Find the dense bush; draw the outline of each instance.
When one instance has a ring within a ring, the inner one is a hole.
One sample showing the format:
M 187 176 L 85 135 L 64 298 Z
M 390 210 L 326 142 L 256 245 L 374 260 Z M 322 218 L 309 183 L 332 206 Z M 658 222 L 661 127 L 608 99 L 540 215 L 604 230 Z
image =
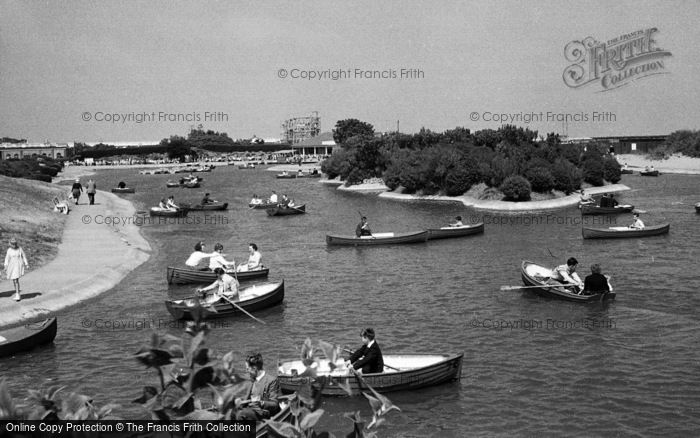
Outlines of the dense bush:
M 603 161 L 604 179 L 614 184 L 620 181 L 621 177 L 621 167 L 617 160 L 610 156 L 606 156 Z
M 322 162 L 321 167 L 322 172 L 328 175 L 328 179 L 333 179 L 339 176 L 343 179 L 347 178 L 354 165 L 354 154 L 350 151 L 340 148 L 338 148 L 330 157 Z
M 528 168 L 525 175 L 526 179 L 530 182 L 532 190 L 536 192 L 541 192 L 543 193 L 551 191 L 555 186 L 555 181 L 552 174 L 548 168 L 543 166 L 541 167 L 534 167 Z
M 582 181 L 582 172 L 568 160 L 561 158 L 556 160 L 552 169 L 552 175 L 554 179 L 554 189 L 565 192 L 567 195 L 580 188 Z
M 693 157 L 700 157 L 700 131 L 680 130 L 670 134 L 663 145 L 669 154 L 678 153 Z
M 519 167 L 515 161 L 504 157 L 501 155 L 497 155 L 492 160 L 490 164 L 491 173 L 491 177 L 490 181 L 485 181 L 489 187 L 498 187 L 502 185 L 506 178 L 517 174 L 518 168 Z
M 583 177 L 584 181 L 594 186 L 604 186 L 604 166 L 602 160 L 590 159 L 582 162 L 582 167 Z
M 651 160 L 665 160 L 669 158 L 673 153 L 670 147 L 666 145 L 661 145 L 652 149 L 646 154 L 646 157 Z
M 528 180 L 519 175 L 514 175 L 506 178 L 500 188 L 501 192 L 505 195 L 506 200 L 513 201 L 526 201 L 530 200 L 531 190 L 531 186 Z

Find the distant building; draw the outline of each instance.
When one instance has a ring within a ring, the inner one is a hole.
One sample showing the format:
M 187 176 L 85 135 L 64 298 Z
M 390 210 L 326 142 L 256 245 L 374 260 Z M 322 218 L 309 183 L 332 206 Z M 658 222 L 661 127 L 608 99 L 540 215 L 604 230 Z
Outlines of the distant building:
M 624 136 L 602 137 L 592 137 L 596 141 L 609 143 L 612 152 L 616 154 L 634 154 L 638 153 L 645 154 L 664 143 L 668 137 L 668 135 L 658 135 L 654 136 Z
M 303 141 L 296 144 L 292 144 L 292 148 L 296 154 L 309 155 L 330 155 L 336 144 L 333 138 L 333 132 L 325 132 L 314 137 Z
M 65 143 L 54 143 L 47 142 L 43 143 L 0 143 L 0 159 L 15 159 L 43 157 L 55 158 L 65 158 L 67 149 L 74 146 L 73 144 Z
M 297 117 L 289 119 L 283 122 L 282 129 L 282 137 L 288 144 L 296 144 L 319 135 L 321 127 L 320 118 L 317 111 L 310 116 L 306 117 Z

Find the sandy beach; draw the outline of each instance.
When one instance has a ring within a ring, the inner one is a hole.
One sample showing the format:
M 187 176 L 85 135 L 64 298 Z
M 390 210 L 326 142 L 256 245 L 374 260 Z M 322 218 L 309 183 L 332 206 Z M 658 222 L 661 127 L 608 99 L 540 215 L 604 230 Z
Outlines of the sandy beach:
M 54 312 L 98 295 L 114 287 L 134 269 L 149 258 L 151 249 L 135 224 L 120 226 L 105 225 L 111 217 L 126 218 L 134 217 L 135 209 L 132 203 L 107 192 L 97 191 L 95 205 L 87 205 L 87 196 L 82 196 L 79 205 L 70 204 L 71 212 L 67 217 L 57 255 L 52 261 L 36 270 L 30 269 L 20 280 L 22 300 L 16 303 L 12 298 L 14 292 L 12 282 L 3 278 L 0 288 L 0 328 L 51 315 Z
M 631 170 L 636 171 L 644 170 L 648 166 L 653 167 L 663 173 L 696 174 L 700 174 L 700 158 L 689 157 L 678 154 L 672 156 L 665 160 L 648 160 L 645 155 L 631 154 L 621 154 L 616 156 L 618 162 L 622 165 L 626 163 Z

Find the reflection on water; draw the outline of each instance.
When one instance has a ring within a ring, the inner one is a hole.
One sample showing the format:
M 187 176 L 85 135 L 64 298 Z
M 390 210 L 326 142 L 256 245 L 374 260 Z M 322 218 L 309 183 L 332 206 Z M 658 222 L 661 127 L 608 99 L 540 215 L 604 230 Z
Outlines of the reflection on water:
M 191 294 L 195 285 L 167 286 L 166 266 L 182 264 L 198 240 L 223 243 L 228 259 L 246 260 L 248 242 L 256 242 L 270 271 L 270 281 L 285 278 L 285 304 L 255 314 L 268 324 L 260 325 L 243 316 L 222 319 L 213 329 L 208 342 L 217 352 L 236 351 L 241 357 L 252 351 L 261 351 L 270 370 L 278 360 L 296 357 L 306 336 L 358 347 L 360 328 L 374 326 L 384 352 L 465 352 L 463 375 L 460 382 L 390 396 L 403 411 L 393 412 L 381 429 L 382 436 L 563 435 L 613 435 L 624 431 L 642 431 L 655 435 L 696 435 L 700 428 L 696 407 L 700 396 L 697 311 L 700 301 L 697 294 L 698 220 L 693 205 L 698 199 L 699 176 L 666 175 L 655 179 L 624 175 L 623 182 L 633 188 L 618 198 L 648 212 L 642 216 L 647 224 L 671 222 L 670 234 L 646 239 L 585 241 L 581 237 L 581 217 L 577 208 L 549 214 L 520 217 L 481 214 L 455 203 L 402 202 L 335 190 L 311 180 L 277 180 L 270 171 L 241 171 L 231 166 L 206 174 L 202 189 L 165 189 L 166 175 L 143 176 L 127 170 L 103 171 L 94 179 L 105 188 L 121 180 L 137 187 L 136 195 L 124 195 L 144 211 L 165 195 L 174 194 L 177 201 L 195 203 L 208 191 L 214 198 L 229 202 L 230 210 L 216 213 L 217 221 L 204 222 L 204 213 L 191 213 L 199 222 L 186 224 L 144 224 L 143 231 L 153 247 L 153 257 L 109 293 L 59 314 L 59 332 L 54 346 L 0 361 L 14 394 L 24 396 L 22 389 L 43 384 L 59 384 L 94 397 L 98 404 L 118 401 L 120 415 L 136 418 L 144 415 L 140 407 L 128 402 L 141 394 L 141 386 L 158 382 L 155 373 L 138 365 L 130 356 L 150 340 L 151 328 L 180 337 L 183 328 L 172 320 L 162 301 Z M 589 265 L 598 262 L 611 277 L 619 297 L 612 303 L 581 304 L 544 299 L 522 291 L 501 291 L 500 286 L 521 284 L 519 268 L 523 258 L 552 267 L 574 255 L 584 275 Z M 352 234 L 361 214 L 368 216 L 372 230 L 402 232 L 443 225 L 457 215 L 487 224 L 483 235 L 394 247 L 334 248 L 325 245 L 325 233 Z M 246 206 L 253 193 L 268 195 L 272 189 L 307 204 L 308 214 L 275 218 Z M 339 434 L 350 431 L 350 422 L 341 414 L 359 409 L 366 418 L 370 411 L 364 398 L 325 400 L 322 426 Z M 615 219 L 626 224 L 632 215 L 621 215 Z

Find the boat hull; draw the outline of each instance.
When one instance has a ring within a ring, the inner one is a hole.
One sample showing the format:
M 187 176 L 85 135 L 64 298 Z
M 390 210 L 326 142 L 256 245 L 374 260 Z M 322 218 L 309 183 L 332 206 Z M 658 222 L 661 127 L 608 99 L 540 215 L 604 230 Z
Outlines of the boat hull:
M 169 266 L 167 269 L 167 280 L 168 284 L 183 284 L 212 283 L 216 280 L 217 276 L 213 271 L 202 271 L 198 270 L 173 267 Z M 235 277 L 240 281 L 267 277 L 269 273 L 269 268 L 242 272 L 236 272 Z
M 484 223 L 479 223 L 474 225 L 462 227 L 449 227 L 434 229 L 428 229 L 428 236 L 427 240 L 431 240 L 466 236 L 470 235 L 479 234 L 484 232 Z
M 655 171 L 640 171 L 640 175 L 643 176 L 648 176 L 655 177 L 660 175 L 658 174 L 660 174 L 658 170 L 653 170 Z
M 256 288 L 269 288 L 270 290 L 261 295 L 251 298 L 236 302 L 236 304 L 248 312 L 252 312 L 274 306 L 282 302 L 284 298 L 284 281 L 274 283 L 268 283 L 241 289 L 241 296 L 245 297 L 255 291 Z M 191 311 L 194 308 L 196 297 L 190 297 L 180 300 L 169 300 L 165 301 L 166 307 L 173 317 L 177 319 L 193 319 Z M 240 310 L 224 300 L 211 305 L 217 311 L 211 311 L 203 308 L 203 318 L 208 319 L 225 317 L 242 314 Z
M 269 216 L 283 216 L 301 214 L 305 214 L 305 204 L 297 207 L 276 207 L 267 209 L 266 211 Z
M 394 244 L 403 244 L 424 242 L 428 240 L 428 230 L 415 232 L 394 234 L 395 233 L 385 233 L 392 235 L 384 237 L 382 233 L 369 237 L 344 236 L 340 235 L 326 235 L 326 244 L 331 245 L 362 246 L 368 246 Z
M 112 188 L 111 191 L 113 193 L 135 193 L 135 188 Z
M 346 396 L 350 395 L 340 386 L 350 387 L 354 395 L 361 395 L 363 391 L 369 391 L 367 385 L 371 386 L 378 392 L 383 393 L 416 389 L 440 384 L 461 379 L 461 373 L 463 354 L 451 355 L 407 354 L 403 355 L 382 355 L 385 364 L 399 368 L 399 372 L 386 367 L 384 373 L 363 374 L 362 379 L 345 371 L 335 375 L 329 372 L 327 360 L 321 362 L 318 369 L 319 375 L 314 378 L 297 375 L 302 373 L 304 368 L 300 361 L 284 361 L 278 370 L 278 378 L 282 392 L 289 393 L 297 391 L 305 384 L 326 381 L 321 394 L 328 396 Z M 412 361 L 418 364 L 424 363 L 427 365 L 414 367 L 409 365 Z M 404 363 L 408 366 L 396 366 Z M 297 376 L 292 370 L 296 368 Z
M 276 207 L 280 204 L 278 203 L 267 203 L 255 204 L 249 203 L 249 208 L 254 209 L 267 209 Z
M 606 215 L 628 213 L 632 212 L 634 210 L 634 206 L 630 205 L 621 206 L 613 207 L 601 207 L 597 205 L 587 204 L 583 204 L 581 207 L 581 215 Z
M 213 203 L 211 204 L 199 204 L 188 207 L 189 210 L 198 211 L 223 211 L 228 209 L 228 203 Z
M 150 217 L 151 216 L 176 217 L 187 217 L 188 210 L 183 208 L 174 210 L 166 209 L 159 209 L 154 207 L 149 210 Z
M 621 169 L 621 174 L 632 174 L 634 173 L 633 170 L 627 169 Z
M 297 178 L 297 174 L 277 174 L 276 177 L 278 179 L 295 179 Z
M 643 229 L 632 229 L 623 227 L 603 228 L 582 228 L 582 234 L 584 239 L 599 239 L 622 238 L 644 237 L 660 235 L 669 233 L 670 224 L 660 224 L 662 225 L 648 226 Z
M 606 294 L 580 295 L 572 292 L 569 288 L 562 286 L 557 286 L 557 282 L 549 283 L 541 277 L 548 277 L 551 273 L 551 269 L 541 266 L 529 261 L 523 261 L 521 264 L 521 274 L 522 280 L 525 286 L 542 286 L 540 287 L 532 287 L 522 291 L 529 291 L 544 297 L 579 302 L 596 302 L 608 300 L 614 300 L 616 294 L 612 292 Z
M 40 322 L 0 331 L 0 357 L 6 357 L 20 352 L 32 350 L 35 347 L 53 342 L 57 332 L 57 319 L 53 317 Z

